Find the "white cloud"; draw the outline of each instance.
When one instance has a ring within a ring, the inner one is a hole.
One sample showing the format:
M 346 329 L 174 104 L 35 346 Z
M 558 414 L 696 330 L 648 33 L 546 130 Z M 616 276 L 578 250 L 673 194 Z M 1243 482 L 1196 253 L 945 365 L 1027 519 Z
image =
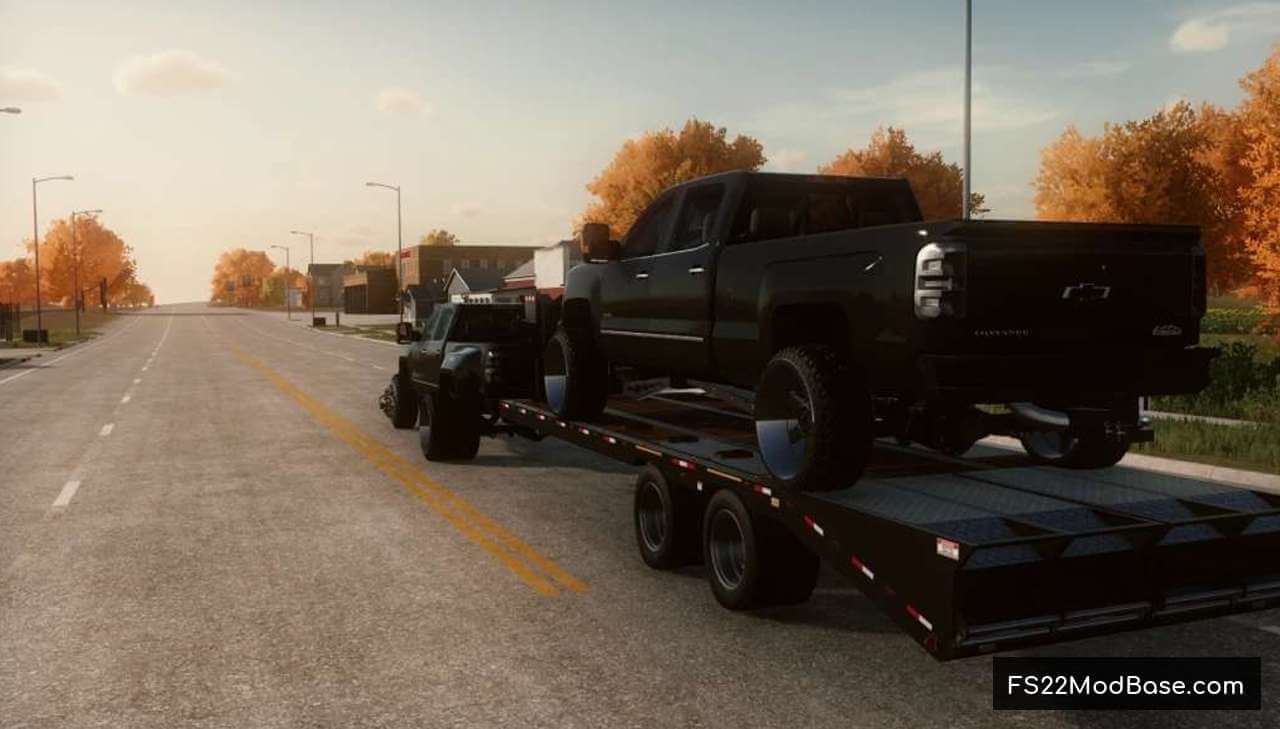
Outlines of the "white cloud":
M 479 216 L 483 211 L 482 207 L 478 202 L 470 201 L 454 204 L 450 209 L 450 213 L 453 217 L 472 218 Z
M 1170 46 L 1175 52 L 1186 53 L 1210 52 L 1222 49 L 1229 44 L 1233 35 L 1260 34 L 1271 34 L 1280 32 L 1280 3 L 1270 2 L 1256 2 L 1236 5 L 1205 15 L 1186 20 L 1177 27 L 1170 39 Z
M 375 98 L 375 105 L 378 110 L 385 113 L 410 115 L 423 113 L 429 110 L 423 98 L 418 92 L 401 87 L 388 87 L 381 90 Z
M 60 84 L 52 78 L 38 71 L 29 69 L 5 68 L 0 70 L 0 104 L 16 101 L 29 102 L 58 100 L 62 94 Z
M 808 153 L 801 150 L 785 148 L 767 153 L 768 160 L 765 166 L 769 171 L 786 172 L 812 171 L 801 169 L 809 159 Z
M 909 131 L 958 128 L 963 118 L 963 76 L 958 69 L 940 68 L 904 75 L 885 83 L 856 89 L 837 91 L 832 94 L 836 113 L 848 116 L 868 116 L 885 125 L 901 126 Z M 1021 95 L 1007 94 L 983 81 L 973 83 L 973 126 L 976 131 L 1006 131 L 1035 125 L 1056 117 L 1057 111 Z
M 232 79 L 232 74 L 216 62 L 186 50 L 172 49 L 148 55 L 133 56 L 117 66 L 114 76 L 114 84 L 121 94 L 158 96 L 173 96 L 211 92 L 228 84 Z

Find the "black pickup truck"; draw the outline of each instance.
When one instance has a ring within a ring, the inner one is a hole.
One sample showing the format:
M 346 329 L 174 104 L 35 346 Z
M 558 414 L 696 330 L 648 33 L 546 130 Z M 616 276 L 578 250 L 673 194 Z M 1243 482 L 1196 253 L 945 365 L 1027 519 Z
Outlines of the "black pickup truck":
M 1142 395 L 1194 392 L 1204 387 L 1213 350 L 1196 347 L 1205 303 L 1204 254 L 1196 227 L 963 220 L 923 221 L 910 187 L 904 180 L 732 172 L 687 182 L 660 193 L 620 242 L 601 224 L 584 225 L 582 243 L 587 262 L 569 273 L 560 326 L 544 351 L 543 376 L 548 405 L 563 417 L 593 418 L 620 381 L 661 377 L 751 402 L 760 453 L 773 477 L 799 490 L 845 487 L 859 479 L 873 438 L 890 436 L 958 454 L 989 433 L 1019 436 L 1033 459 L 1066 467 L 1095 468 L 1115 464 L 1132 443 L 1152 437 L 1140 419 L 1136 399 Z
M 442 303 L 434 306 L 428 316 L 417 322 L 402 322 L 397 328 L 397 342 L 408 345 L 399 358 L 399 366 L 379 403 L 396 428 L 409 429 L 418 426 L 422 454 L 429 460 L 466 460 L 475 456 L 481 436 L 501 431 L 493 403 L 503 397 L 529 397 L 536 393 L 537 330 L 526 318 L 523 304 L 465 303 Z

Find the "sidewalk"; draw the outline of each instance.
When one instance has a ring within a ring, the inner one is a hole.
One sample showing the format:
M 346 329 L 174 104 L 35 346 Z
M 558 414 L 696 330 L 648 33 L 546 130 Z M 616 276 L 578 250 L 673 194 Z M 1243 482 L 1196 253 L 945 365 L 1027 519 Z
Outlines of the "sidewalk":
M 13 366 L 29 360 L 33 358 L 57 351 L 55 348 L 22 348 L 0 347 L 0 369 Z

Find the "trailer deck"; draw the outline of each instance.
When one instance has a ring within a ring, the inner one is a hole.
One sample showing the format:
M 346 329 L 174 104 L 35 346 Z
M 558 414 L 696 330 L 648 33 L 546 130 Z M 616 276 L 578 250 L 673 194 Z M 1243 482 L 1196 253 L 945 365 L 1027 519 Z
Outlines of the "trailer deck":
M 755 516 L 777 520 L 856 585 L 938 660 L 1280 606 L 1280 495 L 1118 466 L 1095 471 L 1073 471 L 1033 465 L 1023 454 L 1013 452 L 960 459 L 880 441 L 865 475 L 853 488 L 821 493 L 788 493 L 773 484 L 756 451 L 750 416 L 712 398 L 686 392 L 628 401 L 612 400 L 603 417 L 591 422 L 565 421 L 532 400 L 504 400 L 498 404 L 503 420 L 588 448 L 626 463 L 657 465 L 670 482 L 703 494 L 722 488 L 734 489 Z

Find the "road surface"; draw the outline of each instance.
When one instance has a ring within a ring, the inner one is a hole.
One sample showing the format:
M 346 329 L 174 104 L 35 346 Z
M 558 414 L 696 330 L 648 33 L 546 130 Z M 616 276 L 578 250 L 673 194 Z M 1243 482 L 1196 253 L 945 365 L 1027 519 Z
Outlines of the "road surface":
M 828 574 L 809 604 L 734 615 L 715 604 L 699 567 L 672 574 L 648 570 L 636 555 L 631 522 L 632 470 L 563 444 L 486 441 L 473 465 L 428 464 L 411 432 L 393 430 L 375 403 L 395 364 L 397 350 L 388 344 L 310 332 L 270 316 L 187 304 L 116 319 L 95 342 L 0 371 L 0 727 L 804 727 L 1139 726 L 1272 727 L 1280 725 L 1280 615 L 1275 611 L 1060 645 L 1022 654 L 1098 656 L 1263 656 L 1263 712 L 1089 713 L 993 712 L 989 657 L 938 665 L 847 584 Z

